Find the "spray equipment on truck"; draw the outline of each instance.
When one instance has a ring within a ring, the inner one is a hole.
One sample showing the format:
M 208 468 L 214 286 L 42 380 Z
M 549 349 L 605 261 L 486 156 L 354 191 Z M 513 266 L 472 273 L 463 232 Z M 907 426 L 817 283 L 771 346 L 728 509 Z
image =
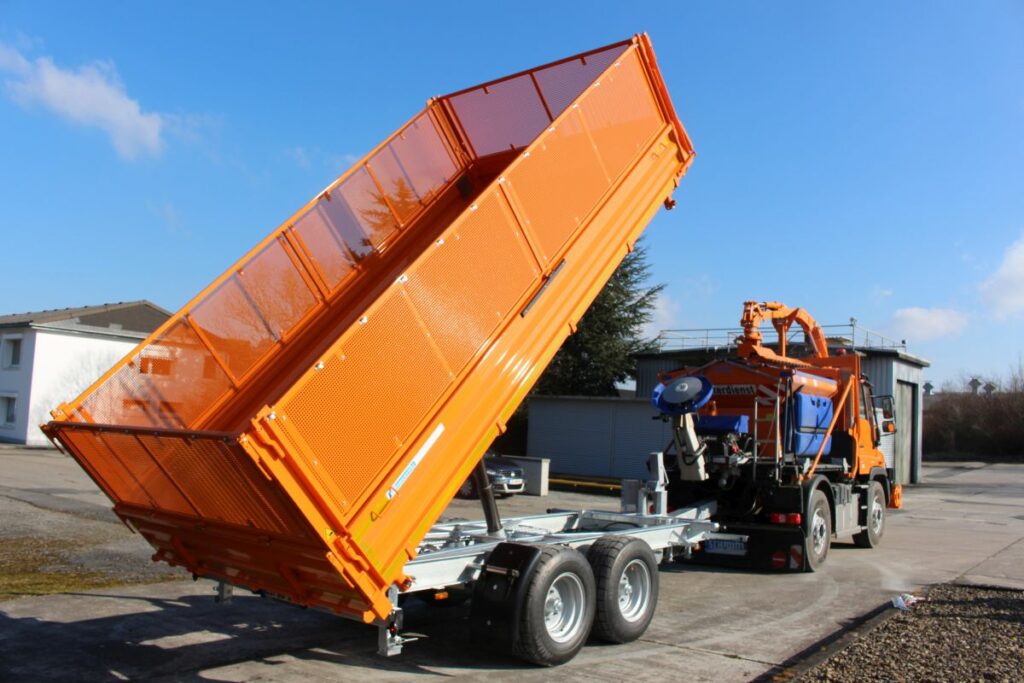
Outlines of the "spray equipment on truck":
M 663 374 L 651 402 L 672 427 L 673 439 L 667 451 L 669 506 L 682 507 L 711 497 L 717 502 L 718 519 L 731 531 L 746 531 L 742 554 L 756 563 L 784 552 L 784 563 L 772 562 L 774 568 L 814 569 L 824 561 L 831 536 L 852 532 L 860 545 L 876 545 L 884 528 L 884 507 L 899 507 L 901 490 L 877 445 L 881 433 L 895 430 L 889 397 L 873 397 L 856 352 L 831 355 L 822 329 L 806 311 L 774 302 L 747 301 L 741 319 L 743 331 L 736 344 L 736 357 L 714 360 L 702 366 Z M 794 323 L 803 328 L 806 354 L 792 355 L 788 332 Z M 766 345 L 759 326 L 768 319 L 778 331 L 777 348 Z M 889 405 L 888 417 L 879 423 L 874 406 L 879 402 Z

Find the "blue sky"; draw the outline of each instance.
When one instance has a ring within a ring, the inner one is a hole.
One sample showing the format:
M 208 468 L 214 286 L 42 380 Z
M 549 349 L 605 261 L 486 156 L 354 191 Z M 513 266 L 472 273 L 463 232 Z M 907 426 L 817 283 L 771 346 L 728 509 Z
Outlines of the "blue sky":
M 909 341 L 911 351 L 934 362 L 926 376 L 937 383 L 966 374 L 1003 375 L 1024 353 L 1024 9 L 1020 2 L 753 3 L 381 3 L 371 8 L 350 4 L 67 3 L 0 1 L 0 223 L 5 281 L 0 313 L 147 298 L 175 310 L 273 228 L 436 95 L 646 31 L 650 33 L 670 92 L 699 154 L 677 194 L 678 208 L 656 216 L 646 233 L 655 281 L 667 283 L 655 328 L 735 326 L 743 299 L 775 299 L 806 307 L 824 324 L 856 317 L 860 324 Z

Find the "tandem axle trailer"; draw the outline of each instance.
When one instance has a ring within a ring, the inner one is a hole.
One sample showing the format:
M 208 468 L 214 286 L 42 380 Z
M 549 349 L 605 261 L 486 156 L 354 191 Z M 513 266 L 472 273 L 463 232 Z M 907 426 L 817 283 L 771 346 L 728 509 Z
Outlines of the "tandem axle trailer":
M 551 509 L 545 514 L 498 519 L 492 491 L 486 484 L 479 489 L 487 520 L 437 522 L 419 544 L 417 557 L 404 567 L 410 582 L 400 591 L 397 585 L 387 592 L 392 608 L 387 618 L 374 621 L 378 634 L 378 655 L 395 656 L 418 637 L 404 634 L 404 605 L 411 597 L 434 603 L 471 601 L 473 632 L 488 645 L 543 665 L 558 664 L 573 658 L 592 633 L 599 640 L 620 643 L 637 639 L 646 629 L 657 607 L 659 564 L 690 558 L 703 542 L 730 542 L 732 535 L 719 532 L 720 525 L 713 521 L 717 504 L 711 500 L 678 510 L 667 511 L 666 476 L 659 457 L 652 456 L 650 466 L 656 474 L 650 481 L 625 481 L 621 511 Z M 230 595 L 230 585 L 220 584 L 219 596 Z M 287 596 L 267 595 L 288 602 Z

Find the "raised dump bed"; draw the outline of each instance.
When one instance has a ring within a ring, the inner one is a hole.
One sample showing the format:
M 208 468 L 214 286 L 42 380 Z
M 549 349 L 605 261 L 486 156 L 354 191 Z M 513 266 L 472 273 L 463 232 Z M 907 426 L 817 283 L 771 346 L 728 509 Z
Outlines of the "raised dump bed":
M 365 620 L 385 620 L 394 609 L 387 590 L 412 585 L 405 571 L 419 544 L 658 208 L 667 201 L 693 156 L 692 148 L 667 95 L 646 36 L 638 37 L 428 101 L 427 107 L 267 237 L 72 403 L 61 405 L 43 431 L 77 460 L 114 502 L 116 513 L 156 548 L 155 558 L 204 576 Z

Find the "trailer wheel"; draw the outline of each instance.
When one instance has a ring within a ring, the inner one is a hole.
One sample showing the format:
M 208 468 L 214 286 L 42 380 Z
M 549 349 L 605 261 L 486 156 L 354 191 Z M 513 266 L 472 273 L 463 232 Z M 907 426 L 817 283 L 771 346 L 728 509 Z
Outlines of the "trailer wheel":
M 658 598 L 659 578 L 655 556 L 648 544 L 638 538 L 623 536 L 604 536 L 594 542 L 588 552 L 587 558 L 594 572 L 596 583 L 596 613 L 593 632 L 597 638 L 614 643 L 630 642 L 640 637 L 647 629 L 654 614 Z
M 811 495 L 805 535 L 806 570 L 812 572 L 818 570 L 826 561 L 831 541 L 831 513 L 828 501 L 824 493 L 820 489 L 816 489 Z
M 542 551 L 523 596 L 514 648 L 515 655 L 532 663 L 548 666 L 564 663 L 572 659 L 586 642 L 593 624 L 595 609 L 595 581 L 592 569 L 582 554 L 574 549 L 558 546 L 547 546 Z
M 857 546 L 867 548 L 876 547 L 881 541 L 885 528 L 885 517 L 886 501 L 883 487 L 879 482 L 872 480 L 867 491 L 867 517 L 865 530 L 854 535 L 853 540 Z

